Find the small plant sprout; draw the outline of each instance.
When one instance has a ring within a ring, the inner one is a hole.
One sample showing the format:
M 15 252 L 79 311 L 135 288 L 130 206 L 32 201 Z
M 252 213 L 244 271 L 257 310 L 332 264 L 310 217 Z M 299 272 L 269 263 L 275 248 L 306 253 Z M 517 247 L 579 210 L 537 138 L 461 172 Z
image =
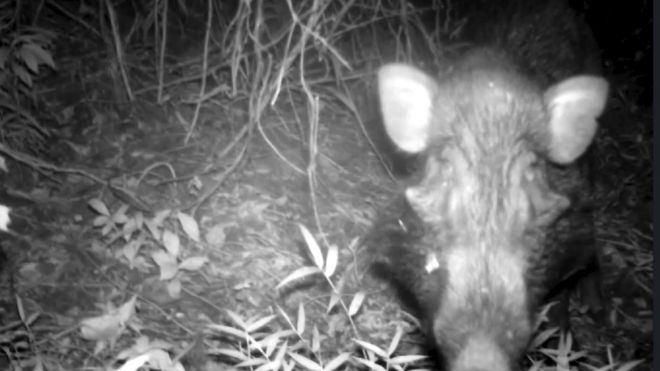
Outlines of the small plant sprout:
M 367 354 L 367 359 L 363 358 L 353 358 L 358 362 L 370 368 L 371 370 L 386 371 L 392 368 L 396 370 L 402 370 L 407 369 L 410 364 L 427 359 L 428 357 L 424 355 L 415 355 L 393 356 L 398 347 L 403 334 L 403 329 L 399 326 L 387 350 L 382 349 L 375 345 L 358 339 L 354 339 L 354 342 L 360 346 Z M 376 362 L 379 360 L 385 363 L 385 366 L 382 366 Z

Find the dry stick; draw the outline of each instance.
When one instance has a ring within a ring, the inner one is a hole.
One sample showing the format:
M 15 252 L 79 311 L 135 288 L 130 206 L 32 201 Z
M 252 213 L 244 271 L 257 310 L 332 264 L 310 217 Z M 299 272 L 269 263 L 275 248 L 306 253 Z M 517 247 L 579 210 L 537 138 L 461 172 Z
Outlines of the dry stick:
M 190 76 L 186 76 L 163 83 L 163 87 L 168 87 L 197 80 L 206 76 L 202 73 Z M 158 89 L 158 85 L 154 86 L 152 85 L 135 90 L 135 95 L 143 94 Z M 207 72 L 205 75 L 208 75 L 212 72 Z
M 329 20 L 333 21 L 332 25 L 329 30 L 329 34 L 335 34 L 336 29 L 345 22 L 344 17 L 353 6 L 356 0 L 349 0 L 343 4 L 342 8 L 337 14 Z M 375 17 L 375 14 L 371 17 Z
M 206 77 L 215 71 L 228 67 L 230 68 L 232 75 L 232 85 L 234 89 L 231 94 L 233 96 L 237 95 L 236 87 L 236 72 L 240 65 L 237 61 L 240 59 L 246 58 L 253 55 L 253 52 L 242 53 L 236 48 L 226 46 L 224 49 L 231 49 L 233 54 L 231 61 L 231 63 L 223 62 L 221 64 L 215 65 L 209 70 L 205 72 Z M 162 83 L 165 88 L 175 85 L 197 80 L 202 78 L 204 74 L 199 72 L 198 74 L 186 76 Z M 267 44 L 263 44 L 264 49 L 267 49 L 277 44 L 286 32 L 285 30 L 273 40 L 269 40 Z M 149 86 L 134 90 L 134 94 L 139 95 L 154 90 L 158 90 L 158 85 L 153 86 Z M 172 68 L 181 68 L 191 64 L 198 63 L 193 59 L 183 62 L 172 65 L 168 66 Z M 227 33 L 235 34 L 235 44 L 238 45 L 242 44 L 240 41 L 240 32 L 231 32 L 227 31 Z M 209 48 L 209 55 L 215 48 Z M 231 28 L 231 23 L 227 30 Z M 210 93 L 206 93 L 208 96 Z
M 112 29 L 113 38 L 115 49 L 117 61 L 120 69 L 122 78 L 126 92 L 130 101 L 134 101 L 134 96 L 132 91 L 130 85 L 126 71 L 125 67 L 123 49 L 116 19 L 116 14 L 113 7 L 109 0 L 106 0 L 105 2 Z
M 94 28 L 78 17 L 72 14 L 64 8 L 59 5 L 56 1 L 51 0 L 47 0 L 48 4 L 55 8 L 57 10 L 61 12 L 71 19 L 78 23 L 86 29 L 90 31 L 98 36 L 102 38 L 102 35 Z
M 306 42 L 309 36 L 309 31 L 310 27 L 303 27 L 301 22 L 296 13 L 290 0 L 287 0 L 290 12 L 295 24 L 300 26 L 301 38 L 298 44 L 300 55 L 300 79 L 301 85 L 310 105 L 310 135 L 308 143 L 309 147 L 309 154 L 307 170 L 308 180 L 310 187 L 310 193 L 315 221 L 320 232 L 321 237 L 326 247 L 330 245 L 326 238 L 320 221 L 315 194 L 315 179 L 314 175 L 316 166 L 317 145 L 318 115 L 318 97 L 314 97 L 306 82 L 304 75 L 305 68 L 304 67 L 304 53 Z M 311 18 L 308 22 L 312 22 Z
M 31 25 L 34 27 L 37 26 L 38 21 L 41 14 L 41 12 L 45 3 L 45 0 L 40 0 L 38 7 L 37 5 L 37 10 L 35 11 L 33 16 Z
M 160 31 L 160 22 L 158 14 L 159 5 L 159 1 L 153 1 L 153 12 L 152 10 L 153 18 L 153 41 L 154 39 L 153 45 L 153 49 L 154 56 L 159 55 L 160 35 L 159 31 Z M 144 88 L 134 91 L 137 96 L 143 92 Z M 160 85 L 158 83 L 155 89 L 158 89 Z M 151 88 L 154 89 L 153 85 Z M 149 19 L 149 16 L 146 18 Z
M 208 64 L 208 57 L 210 34 L 211 23 L 213 14 L 212 0 L 207 0 L 208 10 L 207 8 L 208 14 L 205 35 L 203 57 L 203 67 L 202 80 L 200 88 L 199 96 L 203 96 L 205 91 L 206 87 Z M 187 144 L 194 130 L 199 117 L 200 112 L 202 103 L 200 100 L 196 105 L 193 119 L 183 144 Z
M 159 181 L 156 185 L 161 185 L 188 180 L 200 175 L 204 175 L 208 173 L 215 172 L 216 164 L 209 164 L 203 168 L 200 172 L 180 176 L 172 179 L 168 179 Z M 246 124 L 225 148 L 224 148 L 220 154 L 214 156 L 218 158 L 222 158 L 228 154 L 245 134 L 247 133 L 248 127 Z
M 48 170 L 55 172 L 76 174 L 85 177 L 102 184 L 109 184 L 106 181 L 94 175 L 83 170 L 71 168 L 63 168 L 43 161 L 37 158 L 11 149 L 0 143 L 0 151 L 15 160 L 26 165 L 36 169 L 36 170 L 41 172 L 42 168 Z
M 250 91 L 249 108 L 249 132 L 250 136 L 255 125 L 268 145 L 279 155 L 279 151 L 276 148 L 265 135 L 261 122 L 262 113 L 265 109 L 268 103 L 267 97 L 272 94 L 271 82 L 272 62 L 272 57 L 269 53 L 265 53 L 268 57 L 267 64 L 263 60 L 264 51 L 268 49 L 262 44 L 260 39 L 261 29 L 264 24 L 263 17 L 263 2 L 259 1 L 257 5 L 256 16 L 253 29 L 246 35 L 251 38 L 254 46 L 253 51 L 255 58 L 255 68 L 253 81 L 262 82 Z
M 326 247 L 330 247 L 330 244 L 323 229 L 318 210 L 318 203 L 316 197 L 316 180 L 315 176 L 316 170 L 316 161 L 318 150 L 318 137 L 319 115 L 319 100 L 318 96 L 314 97 L 310 95 L 308 96 L 310 105 L 310 133 L 308 142 L 309 148 L 309 155 L 307 172 L 308 180 L 310 187 L 310 194 L 315 222 Z M 311 92 L 305 92 L 309 94 Z
M 280 93 L 282 85 L 282 81 L 285 73 L 293 63 L 297 57 L 295 56 L 302 52 L 299 44 L 291 50 L 291 43 L 295 29 L 296 24 L 293 22 L 288 31 L 287 41 L 284 49 L 291 52 L 285 53 L 285 57 L 280 66 L 278 75 L 275 80 L 274 84 L 275 86 L 274 91 L 270 100 L 270 104 L 274 105 Z M 265 141 L 278 157 L 295 171 L 301 174 L 305 174 L 306 172 L 297 166 L 283 155 L 270 140 L 263 129 L 260 120 L 257 124 L 257 128 Z M 268 73 L 270 74 L 270 68 L 267 69 Z M 297 117 L 297 112 L 294 111 Z
M 267 135 L 261 124 L 261 120 L 257 120 L 257 129 L 266 143 L 281 160 L 295 171 L 301 174 L 305 174 L 305 171 L 300 168 L 284 156 L 274 144 Z M 275 100 L 279 92 L 281 86 L 281 82 L 283 78 L 284 72 L 291 63 L 283 60 L 280 67 L 280 71 L 274 83 L 276 85 L 275 89 L 270 89 L 270 91 L 275 91 L 270 101 L 271 105 L 275 104 Z M 261 81 L 269 81 L 271 70 L 271 59 L 269 56 L 269 63 L 266 69 L 266 77 Z M 268 95 L 265 93 L 266 83 L 262 87 L 261 97 L 264 98 Z M 263 107 L 267 104 L 265 98 L 260 100 L 264 102 Z M 289 62 L 295 58 L 288 58 Z M 259 110 L 263 109 L 260 105 Z M 288 50 L 288 42 L 287 47 L 285 50 Z M 294 32 L 292 28 L 290 32 Z
M 284 50 L 286 50 L 285 56 L 291 56 L 286 58 L 287 60 L 282 61 L 278 76 L 276 80 L 276 87 L 271 99 L 271 105 L 274 105 L 278 98 L 281 91 L 284 74 L 288 71 L 290 66 L 295 60 L 297 55 L 304 53 L 304 43 L 298 43 L 292 47 L 291 45 L 296 26 L 300 25 L 303 29 L 305 25 L 301 25 L 300 18 L 291 7 L 293 6 L 289 3 L 289 7 L 294 22 L 292 22 L 288 30 L 283 30 L 282 34 L 286 33 L 288 35 Z M 312 84 L 321 83 L 324 81 L 318 81 L 312 80 Z M 315 12 L 310 10 L 310 14 L 316 14 Z M 339 55 L 338 58 L 342 58 Z
M 310 195 L 315 222 L 326 247 L 330 246 L 322 227 L 318 210 L 315 192 L 316 188 L 316 182 L 315 173 L 318 148 L 319 106 L 319 98 L 314 96 L 308 86 L 304 76 L 304 46 L 309 35 L 306 31 L 311 29 L 311 27 L 301 27 L 301 39 L 299 44 L 301 52 L 300 57 L 300 81 L 304 92 L 308 99 L 311 120 L 310 125 L 309 148 L 309 159 L 307 171 L 310 190 Z M 346 315 L 356 337 L 361 340 L 361 337 L 357 327 L 351 316 Z M 291 0 L 287 0 L 292 17 L 300 24 L 299 19 L 295 13 Z M 327 276 L 326 280 L 336 294 L 340 294 L 337 288 Z M 338 302 L 347 315 L 349 310 L 343 300 L 339 300 Z M 310 17 L 310 23 L 316 20 Z
M 229 34 L 234 26 L 234 36 L 232 42 L 223 42 L 223 44 L 227 49 L 231 50 L 230 64 L 230 68 L 232 91 L 231 95 L 236 97 L 238 86 L 238 72 L 240 69 L 240 60 L 244 58 L 247 59 L 247 55 L 245 55 L 241 52 L 242 48 L 238 47 L 244 43 L 242 43 L 244 31 L 242 25 L 244 23 L 239 23 L 239 20 L 248 17 L 250 12 L 248 2 L 240 1 L 239 9 L 227 29 L 227 31 L 223 37 L 223 41 L 225 41 L 224 37 Z M 252 81 L 258 81 L 254 76 Z
M 276 79 L 276 86 L 273 95 L 271 99 L 271 105 L 274 105 L 276 101 L 279 96 L 281 89 L 281 84 L 284 75 L 291 63 L 284 63 L 285 61 L 283 60 L 280 67 L 278 75 Z M 288 34 L 287 40 L 285 46 L 285 51 L 289 51 L 290 49 L 293 36 L 295 29 L 296 24 L 292 23 L 289 29 Z M 291 54 L 286 52 L 285 52 L 285 56 Z M 294 55 L 296 53 L 290 53 Z
M 191 215 L 194 216 L 199 206 L 204 203 L 206 199 L 213 195 L 228 176 L 232 172 L 236 169 L 244 157 L 244 156 L 247 151 L 249 140 L 248 138 L 241 149 L 234 162 L 220 175 L 220 179 L 216 181 L 213 187 L 207 191 L 204 195 L 199 198 L 194 202 L 181 208 L 182 210 L 186 210 L 191 209 Z
M 20 116 L 20 120 L 24 122 L 27 121 L 29 125 L 28 126 L 32 127 L 36 131 L 43 137 L 47 137 L 49 135 L 47 130 L 41 126 L 38 120 L 31 114 L 27 111 L 18 106 L 12 104 L 8 101 L 0 100 L 0 106 L 6 109 L 7 111 L 16 113 L 16 115 Z
M 338 50 L 333 47 L 323 38 L 318 33 L 314 32 L 311 26 L 304 25 L 297 16 L 292 14 L 294 22 L 298 23 L 302 29 L 310 34 L 317 41 L 323 45 L 334 57 L 338 59 L 341 64 L 348 69 L 352 70 L 350 64 L 341 55 Z M 314 18 L 314 12 L 312 12 L 312 16 L 310 16 L 310 23 L 313 21 L 318 23 L 318 19 Z M 292 9 L 291 0 L 286 0 L 289 5 L 290 9 Z
M 162 99 L 163 92 L 163 86 L 164 64 L 167 36 L 168 14 L 168 0 L 163 0 L 164 4 L 162 14 L 162 34 L 160 52 L 158 78 L 158 83 L 157 104 L 163 104 L 163 97 Z M 158 18 L 158 13 L 157 10 L 154 14 L 156 19 Z M 157 2 L 154 3 L 157 4 Z
M 220 175 L 220 179 L 203 195 L 194 202 L 182 208 L 184 210 L 191 209 L 191 215 L 194 216 L 197 210 L 210 196 L 214 194 L 231 172 L 235 170 L 245 156 L 250 140 L 253 120 L 253 111 L 251 108 L 250 113 L 250 122 L 241 131 L 227 148 L 223 151 L 223 155 L 227 153 L 242 137 L 247 135 L 245 142 L 234 162 Z M 203 64 L 204 62 L 202 86 L 205 85 L 205 78 L 207 74 L 208 52 L 208 48 L 211 24 L 212 4 L 210 0 L 208 2 L 209 10 L 208 12 L 209 16 L 207 23 L 205 46 Z M 232 75 L 234 75 L 240 65 L 238 61 L 232 60 Z M 201 88 L 200 96 L 203 96 L 204 87 Z M 245 6 L 242 1 L 240 7 Z M 237 27 L 236 35 L 240 29 Z M 197 106 L 199 107 L 201 103 L 201 99 Z M 232 56 L 236 57 L 236 53 Z M 234 51 L 236 48 L 232 48 Z
M 304 170 L 297 166 L 291 161 L 282 153 L 279 150 L 266 134 L 262 126 L 260 120 L 257 124 L 257 128 L 262 137 L 266 143 L 281 160 L 290 167 L 296 172 L 300 174 L 307 174 Z
M 135 183 L 137 188 L 140 184 L 147 175 L 154 169 L 161 166 L 165 167 L 169 170 L 173 180 L 177 178 L 176 172 L 172 165 L 170 163 L 166 162 L 156 162 L 154 163 L 153 163 L 143 170 L 138 178 Z
M 18 152 L 11 149 L 0 143 L 0 152 L 5 154 L 16 161 L 33 168 L 42 175 L 49 176 L 43 172 L 43 169 L 59 173 L 75 174 L 92 180 L 98 183 L 106 186 L 112 191 L 114 195 L 122 201 L 127 203 L 139 210 L 148 213 L 152 212 L 148 206 L 127 189 L 114 185 L 107 181 L 81 169 L 59 167 L 24 153 Z

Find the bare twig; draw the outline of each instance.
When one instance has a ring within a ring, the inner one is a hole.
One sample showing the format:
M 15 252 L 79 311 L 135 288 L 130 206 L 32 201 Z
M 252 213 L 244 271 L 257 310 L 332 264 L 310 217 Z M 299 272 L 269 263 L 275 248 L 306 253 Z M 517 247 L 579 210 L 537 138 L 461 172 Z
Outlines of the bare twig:
M 211 24 L 213 13 L 213 4 L 212 0 L 207 0 L 208 9 L 207 10 L 207 20 L 205 34 L 203 57 L 202 76 L 202 80 L 200 88 L 199 97 L 203 96 L 205 92 L 207 79 L 206 79 L 208 67 L 208 62 L 209 42 L 211 30 Z M 199 117 L 199 113 L 201 109 L 202 102 L 200 100 L 195 107 L 194 116 L 191 123 L 185 138 L 184 143 L 187 144 L 196 126 Z
M 106 184 L 106 181 L 90 173 L 80 169 L 61 167 L 48 163 L 30 155 L 15 151 L 0 143 L 0 152 L 19 162 L 31 167 L 40 172 L 46 170 L 61 173 L 67 173 L 79 175 L 92 180 L 101 184 Z
M 123 47 L 121 40 L 117 23 L 115 10 L 110 2 L 110 0 L 106 0 L 105 3 L 111 25 L 113 37 L 113 42 L 115 47 L 116 59 L 120 70 L 126 93 L 130 101 L 134 101 L 134 96 L 132 91 L 130 85 L 125 66 Z
M 165 54 L 167 42 L 168 12 L 168 0 L 163 0 L 164 3 L 162 13 L 161 11 L 162 27 L 162 33 L 159 53 L 158 82 L 158 89 L 157 100 L 158 104 L 163 104 L 163 86 L 164 64 Z M 158 19 L 159 12 L 155 9 L 155 18 Z M 206 51 L 204 55 L 205 56 L 204 60 L 206 60 Z M 158 4 L 157 0 L 154 4 Z
M 47 0 L 48 4 L 74 21 L 82 26 L 89 31 L 102 38 L 102 36 L 97 29 L 91 26 L 86 22 L 68 11 L 55 1 L 51 0 Z
M 194 216 L 197 210 L 211 195 L 215 194 L 224 181 L 238 166 L 244 158 L 246 152 L 248 147 L 248 142 L 246 141 L 241 149 L 239 153 L 236 157 L 234 162 L 221 174 L 219 178 L 216 182 L 207 192 L 192 203 L 181 208 L 182 210 L 186 210 L 190 209 L 193 216 Z

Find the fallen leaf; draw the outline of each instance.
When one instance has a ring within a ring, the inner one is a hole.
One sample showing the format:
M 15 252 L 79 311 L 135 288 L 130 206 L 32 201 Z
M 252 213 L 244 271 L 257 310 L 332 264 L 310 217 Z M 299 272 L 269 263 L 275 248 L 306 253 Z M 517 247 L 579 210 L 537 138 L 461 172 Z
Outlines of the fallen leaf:
M 182 212 L 178 212 L 177 215 L 178 219 L 181 224 L 183 229 L 190 238 L 195 242 L 199 242 L 199 228 L 197 223 L 194 218 Z

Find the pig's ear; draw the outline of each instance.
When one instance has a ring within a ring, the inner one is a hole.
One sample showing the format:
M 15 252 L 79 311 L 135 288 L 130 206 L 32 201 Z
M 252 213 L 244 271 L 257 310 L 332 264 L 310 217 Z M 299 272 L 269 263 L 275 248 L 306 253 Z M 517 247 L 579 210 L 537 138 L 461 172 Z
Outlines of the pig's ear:
M 432 120 L 432 107 L 436 89 L 436 82 L 424 72 L 413 67 L 401 64 L 390 64 L 380 68 L 378 74 L 380 105 L 385 128 L 390 139 L 401 149 L 410 153 L 417 153 L 426 149 Z
M 604 109 L 608 93 L 608 82 L 602 78 L 590 76 L 579 76 L 567 79 L 549 88 L 544 95 L 545 104 L 550 115 L 549 130 L 549 142 L 548 155 L 552 161 L 561 164 L 567 164 L 574 161 L 583 154 L 593 139 L 597 128 L 597 119 Z

